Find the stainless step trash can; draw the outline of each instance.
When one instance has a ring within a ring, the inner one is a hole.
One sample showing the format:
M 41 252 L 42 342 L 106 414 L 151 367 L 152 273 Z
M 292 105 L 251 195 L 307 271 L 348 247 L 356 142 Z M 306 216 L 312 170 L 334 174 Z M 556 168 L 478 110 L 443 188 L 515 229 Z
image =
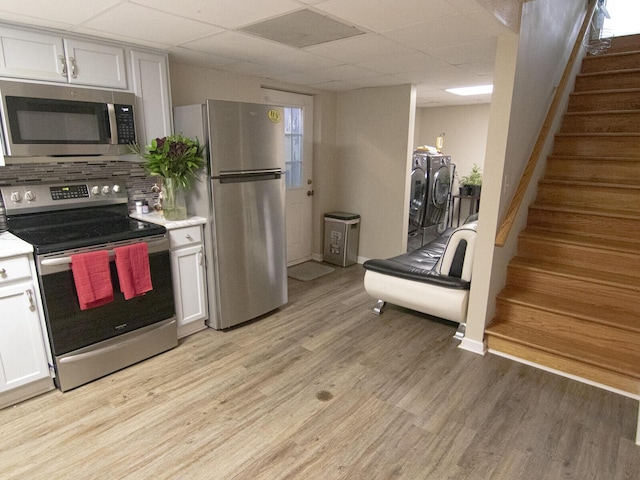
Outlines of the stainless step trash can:
M 351 213 L 339 212 L 331 212 L 324 215 L 324 249 L 323 260 L 325 262 L 344 267 L 357 263 L 359 239 L 360 215 Z

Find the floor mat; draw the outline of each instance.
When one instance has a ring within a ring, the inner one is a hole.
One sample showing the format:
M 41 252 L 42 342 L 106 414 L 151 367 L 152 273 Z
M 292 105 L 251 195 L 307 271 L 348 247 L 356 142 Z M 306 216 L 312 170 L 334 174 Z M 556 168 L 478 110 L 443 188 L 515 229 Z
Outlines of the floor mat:
M 309 261 L 288 268 L 287 271 L 288 276 L 297 280 L 304 281 L 308 281 L 313 280 L 328 274 L 334 271 L 334 268 L 313 261 Z

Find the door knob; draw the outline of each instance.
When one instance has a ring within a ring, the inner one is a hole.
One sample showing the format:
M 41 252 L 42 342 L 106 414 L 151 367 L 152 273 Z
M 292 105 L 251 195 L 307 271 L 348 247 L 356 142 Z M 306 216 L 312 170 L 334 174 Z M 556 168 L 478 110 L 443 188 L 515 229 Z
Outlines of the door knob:
M 307 190 L 307 196 L 312 196 L 314 195 L 314 191 L 313 190 L 309 190 L 308 192 Z

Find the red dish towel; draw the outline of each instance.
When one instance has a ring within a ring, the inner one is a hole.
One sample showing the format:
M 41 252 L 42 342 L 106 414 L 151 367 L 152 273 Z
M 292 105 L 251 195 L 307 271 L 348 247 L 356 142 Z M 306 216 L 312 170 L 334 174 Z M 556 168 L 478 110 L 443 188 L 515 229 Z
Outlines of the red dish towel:
M 126 300 L 143 294 L 153 289 L 152 288 L 147 244 L 144 241 L 136 244 L 129 246 L 115 248 L 116 264 L 120 286 Z
M 103 305 L 114 300 L 113 288 L 111 281 L 108 252 L 105 250 L 73 255 L 71 255 L 71 266 L 81 311 Z

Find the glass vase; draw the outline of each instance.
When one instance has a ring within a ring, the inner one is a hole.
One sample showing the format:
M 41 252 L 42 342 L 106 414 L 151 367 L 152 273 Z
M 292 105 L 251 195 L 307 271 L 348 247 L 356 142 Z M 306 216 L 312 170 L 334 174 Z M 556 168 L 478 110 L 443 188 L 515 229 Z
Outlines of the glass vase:
M 164 185 L 163 213 L 166 220 L 183 220 L 187 218 L 187 213 L 185 196 L 183 188 L 179 181 L 174 178 L 164 178 Z

